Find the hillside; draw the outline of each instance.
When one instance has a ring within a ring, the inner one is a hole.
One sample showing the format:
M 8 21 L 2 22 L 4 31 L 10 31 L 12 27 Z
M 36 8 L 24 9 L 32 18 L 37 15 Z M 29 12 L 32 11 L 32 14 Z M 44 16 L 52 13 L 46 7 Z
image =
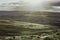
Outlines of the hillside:
M 53 25 L 54 23 L 57 23 L 55 22 L 57 20 L 58 21 L 59 18 L 55 20 L 53 16 L 55 15 L 53 13 L 51 14 L 51 13 L 48 13 L 48 12 L 23 12 L 22 10 L 21 12 L 13 11 L 12 12 L 11 11 L 0 11 L 0 13 L 1 15 L 0 15 L 0 25 L 1 27 L 0 27 L 0 31 L 3 32 L 3 35 L 4 35 L 4 33 L 7 33 L 7 34 L 12 35 L 10 33 L 12 33 L 13 35 L 18 35 L 19 32 L 19 36 L 20 34 L 38 34 L 42 32 L 45 33 L 46 32 L 46 33 L 51 33 L 52 31 L 53 33 L 56 32 L 58 30 L 59 31 L 60 30 L 59 26 L 56 25 Z M 17 33 L 17 34 L 14 34 L 14 33 Z M 51 24 L 51 23 L 53 23 Z M 52 14 L 53 14 L 53 15 Z M 52 15 L 52 16 L 51 15 Z M 6 35 L 6 34 L 5 34 Z
M 52 32 L 52 31 L 55 31 L 55 28 L 58 28 L 54 26 L 51 26 L 51 25 L 43 25 L 44 24 L 28 23 L 28 22 L 20 22 L 20 21 L 0 20 L 0 32 L 2 32 L 3 36 L 4 34 L 6 35 L 5 33 L 9 34 L 8 33 L 21 33 L 21 34 L 29 34 L 32 33 L 32 34 L 39 33 L 39 32 Z M 26 32 L 28 32 L 26 33 Z M 13 34 L 13 35 L 15 35 Z M 55 28 L 54 27 L 55 27 Z M 10 35 L 11 35 L 11 34 Z M 17 34 L 16 34 L 17 35 Z M 19 35 L 19 34 L 18 34 Z

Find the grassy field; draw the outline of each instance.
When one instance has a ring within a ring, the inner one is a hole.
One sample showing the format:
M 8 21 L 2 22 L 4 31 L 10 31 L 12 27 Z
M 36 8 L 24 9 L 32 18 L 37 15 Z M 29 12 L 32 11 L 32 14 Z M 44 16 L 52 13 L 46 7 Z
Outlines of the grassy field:
M 41 40 L 42 40 L 47 37 L 51 38 L 51 40 L 52 40 L 52 37 L 54 40 L 60 40 L 60 27 L 59 27 L 59 24 L 60 22 L 59 22 L 59 18 L 57 18 L 57 19 L 53 17 L 50 17 L 52 14 L 50 15 L 50 14 L 48 15 L 48 13 L 45 12 L 45 13 L 44 12 L 5 12 L 6 14 L 3 13 L 2 15 L 0 15 L 0 34 L 1 36 L 24 36 L 24 35 L 27 35 L 24 37 L 28 36 L 31 37 L 31 36 L 38 35 L 37 37 L 40 37 Z M 57 26 L 56 24 L 58 24 Z M 36 38 L 36 40 L 38 39 Z M 2 12 L 0 14 L 2 13 Z M 14 13 L 12 14 L 12 13 Z M 3 14 L 4 14 L 4 15 Z M 49 15 L 50 15 L 50 16 Z M 55 20 L 56 19 L 56 20 Z M 34 40 L 35 40 L 35 39 Z

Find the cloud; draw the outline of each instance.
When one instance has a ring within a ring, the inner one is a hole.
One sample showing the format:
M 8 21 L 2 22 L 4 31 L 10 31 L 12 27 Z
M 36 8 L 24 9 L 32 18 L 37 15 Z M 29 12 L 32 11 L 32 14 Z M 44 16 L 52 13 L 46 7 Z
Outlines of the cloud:
M 13 3 L 11 4 L 16 3 L 18 3 L 19 7 L 16 8 L 14 5 L 14 8 L 9 7 L 13 5 L 4 5 L 7 6 L 3 8 L 3 10 L 7 9 L 8 10 L 13 10 L 17 9 L 23 11 L 37 11 L 41 10 L 46 9 L 45 7 L 49 6 L 51 3 L 59 1 L 60 0 L 55 1 L 57 0 L 1 0 L 0 3 L 0 4 L 7 3 L 5 4 Z M 0 6 L 0 8 L 1 8 L 1 7 Z

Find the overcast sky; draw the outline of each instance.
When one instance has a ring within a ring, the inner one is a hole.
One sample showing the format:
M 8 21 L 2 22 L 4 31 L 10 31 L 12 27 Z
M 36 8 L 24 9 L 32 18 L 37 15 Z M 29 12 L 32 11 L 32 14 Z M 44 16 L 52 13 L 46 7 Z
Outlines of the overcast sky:
M 5 5 L 6 7 L 0 7 L 0 10 L 20 10 L 20 11 L 39 11 L 45 9 L 45 7 L 47 7 L 50 3 L 52 3 L 52 2 L 57 2 L 58 0 L 57 1 L 56 0 L 0 0 L 0 5 L 3 5 L 4 6 Z M 14 7 L 10 7 L 10 6 L 12 6 L 12 5 L 10 5 L 9 3 L 19 3 L 19 4 L 17 4 L 18 5 L 18 8 L 15 7 L 15 6 Z M 9 4 L 9 8 L 7 4 Z M 3 4 L 5 4 L 3 5 Z

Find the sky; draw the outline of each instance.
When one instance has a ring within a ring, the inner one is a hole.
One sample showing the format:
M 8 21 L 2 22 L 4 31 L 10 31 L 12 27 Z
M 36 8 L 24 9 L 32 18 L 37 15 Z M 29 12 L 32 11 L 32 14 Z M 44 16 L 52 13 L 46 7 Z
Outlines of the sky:
M 55 1 L 57 0 L 0 0 L 0 10 L 4 10 L 9 11 L 7 10 L 11 11 L 9 10 L 14 10 L 27 11 L 38 11 L 46 9 L 46 7 L 50 5 L 50 3 L 56 2 L 60 0 Z M 17 4 L 14 4 L 15 3 Z

